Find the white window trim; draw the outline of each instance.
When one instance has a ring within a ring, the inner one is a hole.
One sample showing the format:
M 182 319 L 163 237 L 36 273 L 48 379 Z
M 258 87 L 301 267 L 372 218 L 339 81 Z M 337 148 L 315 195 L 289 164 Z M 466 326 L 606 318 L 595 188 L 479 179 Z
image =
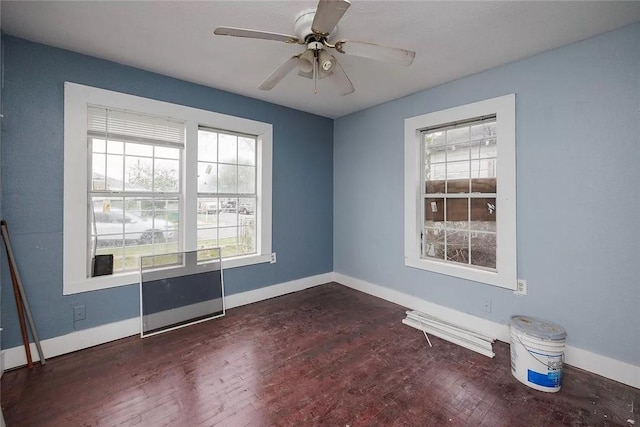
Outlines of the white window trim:
M 411 267 L 483 283 L 513 290 L 517 289 L 516 220 L 516 178 L 515 125 L 515 93 L 495 98 L 405 119 L 405 143 L 404 147 L 405 185 L 405 239 L 405 265 Z M 421 258 L 420 244 L 421 218 L 421 211 L 419 202 L 422 198 L 421 170 L 422 166 L 421 147 L 421 131 L 426 128 L 496 113 L 497 153 L 498 162 L 497 173 L 497 186 L 498 190 L 496 203 L 497 245 L 496 272 L 488 271 L 462 265 Z
M 184 120 L 186 125 L 187 144 L 197 145 L 197 134 L 199 125 L 225 130 L 232 130 L 258 136 L 258 202 L 256 212 L 260 219 L 257 231 L 257 254 L 236 257 L 223 260 L 223 268 L 232 268 L 272 261 L 272 142 L 273 128 L 270 124 L 189 107 L 77 84 L 65 81 L 64 116 L 64 197 L 63 240 L 63 294 L 65 295 L 138 283 L 139 272 L 128 272 L 90 278 L 86 278 L 87 236 L 87 177 L 88 173 L 87 120 L 87 106 L 91 104 Z M 185 148 L 183 159 L 183 194 L 186 206 L 195 207 L 183 211 L 180 240 L 183 250 L 197 250 L 197 189 L 195 185 L 187 185 L 187 181 L 197 183 L 197 150 Z

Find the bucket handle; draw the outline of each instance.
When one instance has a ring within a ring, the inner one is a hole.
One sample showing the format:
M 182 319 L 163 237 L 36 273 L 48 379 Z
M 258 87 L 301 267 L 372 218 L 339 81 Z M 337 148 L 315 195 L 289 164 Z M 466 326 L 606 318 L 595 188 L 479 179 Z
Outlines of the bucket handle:
M 514 334 L 516 338 L 518 341 L 527 352 L 537 361 L 548 369 L 548 364 L 542 361 L 521 341 L 520 337 L 516 334 Z M 564 351 L 561 356 L 561 359 L 564 365 Z

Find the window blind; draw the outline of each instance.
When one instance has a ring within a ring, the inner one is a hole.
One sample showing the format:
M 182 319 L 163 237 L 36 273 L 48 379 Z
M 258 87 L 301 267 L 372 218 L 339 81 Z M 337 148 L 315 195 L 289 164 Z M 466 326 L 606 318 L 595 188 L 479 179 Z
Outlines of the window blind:
M 495 122 L 497 116 L 494 114 L 488 115 L 447 123 L 422 129 L 423 134 L 432 132 L 437 131 L 443 131 L 480 124 L 484 122 Z
M 110 109 L 96 106 L 89 106 L 87 113 L 87 134 L 91 137 L 103 138 L 107 140 L 115 140 L 157 145 L 162 145 L 183 148 L 185 143 L 185 123 L 171 118 L 146 115 L 127 111 Z

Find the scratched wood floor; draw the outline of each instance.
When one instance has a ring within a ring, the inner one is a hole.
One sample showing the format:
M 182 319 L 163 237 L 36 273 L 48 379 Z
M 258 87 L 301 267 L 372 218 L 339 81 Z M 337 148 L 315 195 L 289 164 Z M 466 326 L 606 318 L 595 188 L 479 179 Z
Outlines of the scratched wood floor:
M 341 426 L 631 426 L 630 419 L 640 426 L 640 390 L 567 366 L 561 392 L 553 394 L 538 392 L 517 382 L 510 374 L 509 346 L 501 342 L 494 345 L 497 356 L 492 360 L 435 337 L 431 338 L 434 348 L 429 348 L 420 332 L 401 324 L 404 308 L 333 283 L 231 310 L 226 317 L 147 339 L 131 337 L 49 360 L 45 366 L 6 372 L 2 379 L 2 405 L 8 426 L 104 426 L 127 425 L 152 426 L 209 426 L 318 425 Z

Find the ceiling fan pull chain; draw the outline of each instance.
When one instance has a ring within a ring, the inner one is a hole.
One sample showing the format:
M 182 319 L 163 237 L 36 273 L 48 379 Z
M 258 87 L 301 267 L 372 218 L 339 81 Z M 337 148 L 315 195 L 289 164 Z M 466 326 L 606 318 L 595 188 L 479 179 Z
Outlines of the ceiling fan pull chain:
M 314 95 L 318 94 L 317 93 L 317 89 L 318 73 L 319 72 L 318 67 L 318 52 L 316 49 L 314 52 Z

